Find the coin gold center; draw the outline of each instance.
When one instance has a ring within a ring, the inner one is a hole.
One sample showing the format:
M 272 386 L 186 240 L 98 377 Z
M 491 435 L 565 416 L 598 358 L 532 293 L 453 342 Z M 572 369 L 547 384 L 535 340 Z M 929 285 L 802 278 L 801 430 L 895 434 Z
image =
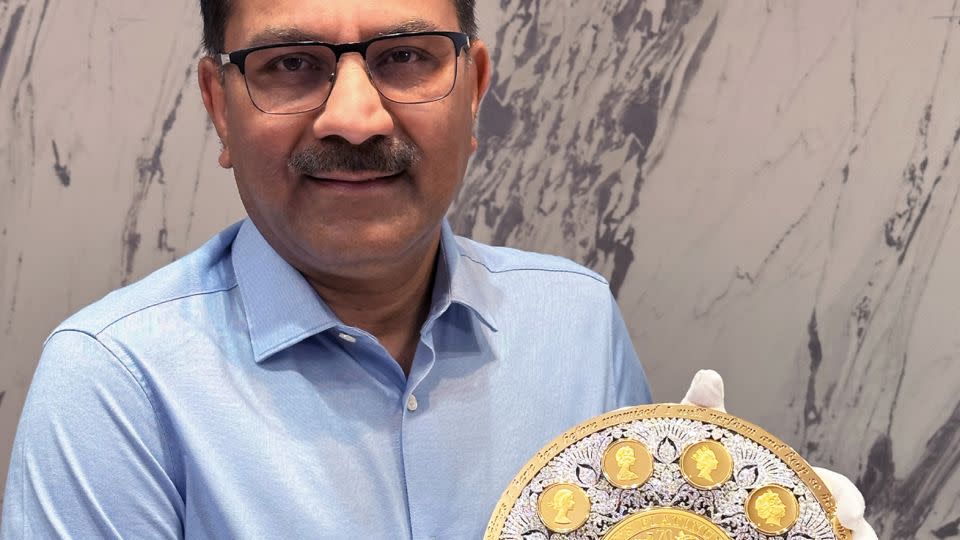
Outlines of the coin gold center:
M 702 516 L 687 511 L 669 508 L 659 508 L 635 514 L 625 519 L 603 536 L 603 540 L 729 540 L 729 536 L 718 526 Z

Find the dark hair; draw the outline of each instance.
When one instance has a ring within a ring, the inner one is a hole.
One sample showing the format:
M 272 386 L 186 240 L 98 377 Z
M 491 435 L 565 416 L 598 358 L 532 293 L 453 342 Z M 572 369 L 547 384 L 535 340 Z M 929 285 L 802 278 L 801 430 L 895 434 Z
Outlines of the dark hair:
M 208 54 L 224 52 L 225 44 L 225 31 L 230 9 L 230 0 L 200 0 L 200 8 L 203 21 L 203 44 Z M 477 38 L 478 30 L 475 9 L 477 0 L 452 0 L 456 8 L 461 30 L 473 38 Z

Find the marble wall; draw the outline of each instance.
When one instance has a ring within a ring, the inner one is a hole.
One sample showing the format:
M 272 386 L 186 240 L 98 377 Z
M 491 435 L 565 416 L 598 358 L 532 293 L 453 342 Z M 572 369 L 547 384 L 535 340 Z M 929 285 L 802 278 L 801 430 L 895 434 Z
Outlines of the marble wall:
M 960 334 L 960 215 L 955 215 L 960 187 L 960 16 L 956 1 L 552 0 L 501 0 L 480 5 L 482 33 L 494 47 L 496 75 L 477 127 L 482 143 L 451 216 L 456 231 L 483 241 L 563 254 L 593 267 L 611 279 L 658 400 L 678 400 L 695 369 L 711 366 L 726 375 L 729 410 L 766 426 L 818 463 L 845 473 L 861 485 L 881 539 L 960 537 Z M 69 313 L 192 249 L 243 214 L 229 174 L 216 168 L 216 145 L 194 83 L 199 36 L 195 0 L 78 2 L 74 0 L 0 0 L 0 352 L 0 486 L 4 480 L 13 431 L 45 334 Z

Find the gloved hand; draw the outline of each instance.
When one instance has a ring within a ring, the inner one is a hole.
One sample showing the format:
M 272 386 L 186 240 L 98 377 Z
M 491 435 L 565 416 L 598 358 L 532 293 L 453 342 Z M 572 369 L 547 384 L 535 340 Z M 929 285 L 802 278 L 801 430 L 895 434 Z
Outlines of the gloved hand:
M 877 540 L 877 535 L 864 518 L 865 501 L 858 488 L 845 476 L 827 469 L 814 467 L 815 472 L 824 482 L 835 498 L 837 505 L 837 517 L 842 526 L 853 531 L 853 540 Z M 717 372 L 712 370 L 701 370 L 696 373 L 686 394 L 681 403 L 716 409 L 725 413 L 723 380 Z

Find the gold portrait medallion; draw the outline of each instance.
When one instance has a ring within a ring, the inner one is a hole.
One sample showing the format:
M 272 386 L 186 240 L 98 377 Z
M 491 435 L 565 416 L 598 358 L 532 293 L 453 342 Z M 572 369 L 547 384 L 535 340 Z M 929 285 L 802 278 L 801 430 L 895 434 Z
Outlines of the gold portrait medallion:
M 586 521 L 590 512 L 590 502 L 585 491 L 577 485 L 565 483 L 551 485 L 540 494 L 538 501 L 538 513 L 543 523 L 553 532 L 562 533 L 571 532 L 581 527 Z
M 749 496 L 745 504 L 746 515 L 755 528 L 768 535 L 778 535 L 790 530 L 799 517 L 799 505 L 796 497 L 790 490 L 778 485 L 768 485 L 757 489 Z
M 622 521 L 604 536 L 602 540 L 729 540 L 729 537 L 724 530 L 707 519 L 689 511 L 667 508 L 658 508 L 633 515 Z
M 681 455 L 680 462 L 681 472 L 686 480 L 691 484 L 700 489 L 714 489 L 730 479 L 733 471 L 733 461 L 727 449 L 718 441 L 706 440 L 688 446 Z
M 602 471 L 605 478 L 614 486 L 625 489 L 632 489 L 638 487 L 648 480 L 653 471 L 653 458 L 645 445 L 637 441 L 626 439 L 612 443 L 604 453 L 602 461 Z

